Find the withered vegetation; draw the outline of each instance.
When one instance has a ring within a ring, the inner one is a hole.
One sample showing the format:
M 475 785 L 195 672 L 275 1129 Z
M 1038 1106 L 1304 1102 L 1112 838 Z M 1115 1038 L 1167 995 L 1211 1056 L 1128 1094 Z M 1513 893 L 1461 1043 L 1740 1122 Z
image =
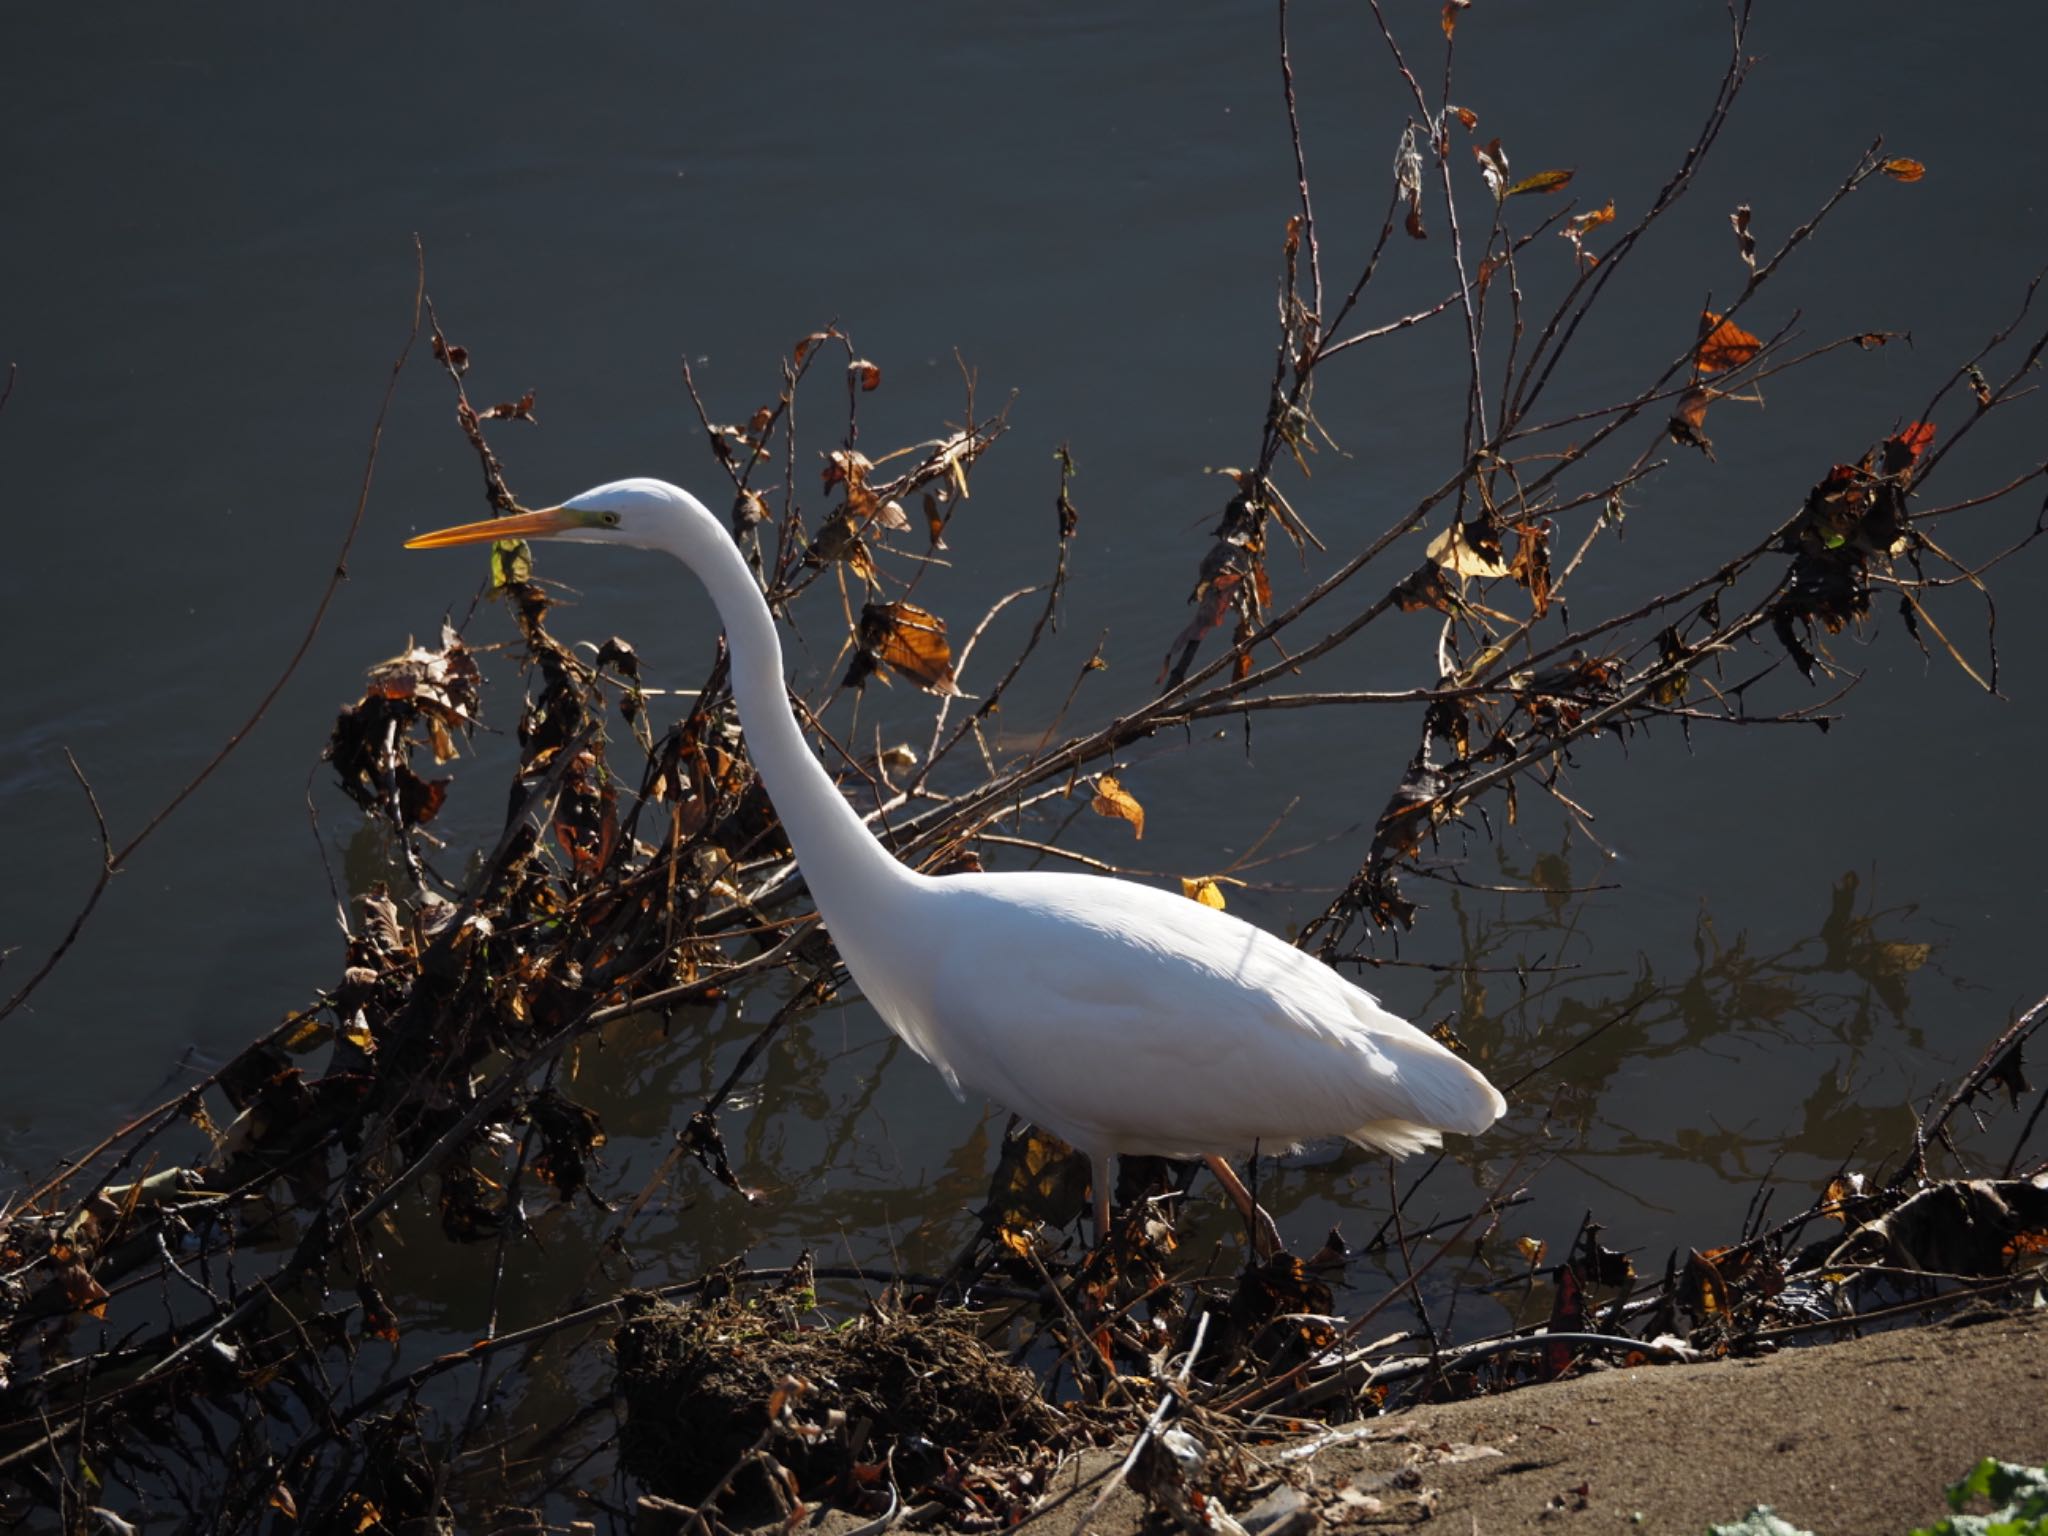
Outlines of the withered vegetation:
M 740 735 L 717 654 L 693 693 L 659 692 L 627 639 L 568 643 L 531 549 L 507 542 L 491 554 L 487 606 L 373 668 L 325 748 L 335 781 L 383 837 L 387 869 L 352 900 L 338 974 L 243 1053 L 0 1204 L 0 1511 L 65 1526 L 176 1513 L 196 1530 L 534 1529 L 542 1518 L 662 1519 L 693 1531 L 830 1502 L 993 1530 L 1028 1515 L 1071 1450 L 1137 1441 L 1127 1475 L 1174 1516 L 1271 1481 L 1232 1448 L 1424 1397 L 1498 1390 L 1584 1368 L 1749 1350 L 2037 1285 L 2048 1248 L 2048 1200 L 2022 1054 L 2048 999 L 2007 1025 L 1903 1147 L 1880 1146 L 1777 1222 L 1761 1193 L 1742 1232 L 1640 1272 L 1590 1218 L 1562 1254 L 1510 1230 L 1550 1137 L 1574 1131 L 1569 1103 L 1488 1158 L 1478 1208 L 1424 1216 L 1416 1197 L 1443 1159 L 1410 1178 L 1378 1234 L 1238 1270 L 1182 1233 L 1186 1168 L 1133 1161 L 1122 1170 L 1124 1225 L 1092 1253 L 1075 1236 L 1087 1177 L 1062 1146 L 1023 1127 L 1007 1137 L 981 1221 L 944 1274 L 724 1268 L 653 1294 L 632 1287 L 626 1253 L 655 1197 L 694 1159 L 721 1199 L 747 1199 L 719 1120 L 762 1053 L 846 985 Z M 837 326 L 798 340 L 753 401 L 712 403 L 684 376 L 743 548 L 779 616 L 830 608 L 837 652 L 801 713 L 845 787 L 899 857 L 940 874 L 1026 852 L 1101 865 L 1058 846 L 1060 818 L 1087 807 L 1143 836 L 1146 808 L 1120 751 L 1207 720 L 1251 732 L 1269 711 L 1371 712 L 1420 727 L 1406 772 L 1383 787 L 1353 875 L 1300 936 L 1332 962 L 1383 963 L 1375 942 L 1459 909 L 1470 850 L 1542 796 L 1583 828 L 1568 776 L 1576 752 L 1724 726 L 1828 727 L 1855 681 L 1831 646 L 1894 611 L 1908 640 L 1941 648 L 1970 687 L 1998 689 L 1990 573 L 2043 531 L 2029 513 L 1967 560 L 1946 547 L 2035 488 L 2048 466 L 1964 470 L 1978 424 L 2026 399 L 2044 345 L 2030 286 L 2007 323 L 1855 442 L 1816 445 L 1811 472 L 1710 568 L 1612 612 L 1579 593 L 1668 469 L 1724 458 L 1706 431 L 1818 358 L 1888 344 L 1882 330 L 1811 342 L 1776 296 L 1812 233 L 1865 184 L 1938 174 L 1873 144 L 1775 249 L 1747 203 L 1731 214 L 1730 298 L 1679 302 L 1635 392 L 1596 408 L 1555 408 L 1583 322 L 1692 184 L 1746 81 L 1748 4 L 1734 6 L 1728 63 L 1669 180 L 1633 210 L 1621 189 L 1576 212 L 1570 170 L 1518 175 L 1471 108 L 1432 104 L 1394 32 L 1380 29 L 1414 113 L 1399 142 L 1382 225 L 1347 286 L 1327 286 L 1280 5 L 1280 52 L 1300 203 L 1277 239 L 1277 338 L 1264 409 L 1192 568 L 1187 625 L 1165 641 L 1155 697 L 1088 731 L 1061 734 L 1099 648 L 1032 745 L 994 729 L 1012 686 L 1062 617 L 1069 560 L 1088 528 L 1065 453 L 1044 493 L 1044 576 L 966 623 L 923 606 L 918 588 L 1007 424 L 966 389 L 960 420 L 886 453 L 861 440 L 860 408 L 886 377 Z M 1317 384 L 1417 325 L 1466 358 L 1461 451 L 1434 488 L 1355 548 L 1325 549 L 1310 470 L 1325 438 Z M 1720 953 L 1677 986 L 1635 979 L 1533 1043 L 1458 1036 L 1519 1104 L 1538 1103 L 1557 1061 L 1688 1049 L 1703 1009 L 1768 1006 L 1800 968 L 1856 976 L 1889 1008 L 1927 951 L 1879 935 L 1850 878 L 1807 959 Z M 600 1163 L 607 1132 L 566 1064 L 607 1023 L 670 1020 L 769 985 L 783 1002 L 714 1090 L 676 1111 L 673 1149 L 640 1189 L 619 1189 Z M 602 1209 L 587 1268 L 540 1323 L 502 1327 L 508 1266 L 543 1200 Z M 546 387 L 479 409 L 468 392 L 484 365 L 447 336 L 422 289 L 421 317 L 493 510 L 520 507 L 501 453 Z M 503 820 L 475 845 L 446 829 L 495 820 L 473 774 L 458 802 L 448 762 L 477 748 L 498 624 L 524 678 Z M 1333 686 L 1323 658 L 1391 615 L 1430 611 L 1441 627 L 1413 687 L 1374 693 Z M 928 736 L 908 747 L 836 739 L 823 723 L 838 692 L 899 681 L 932 697 Z M 554 1345 L 611 1343 L 618 1371 L 585 1370 L 583 1401 L 507 1412 L 499 1394 Z M 1440 254 L 1444 294 L 1422 310 L 1370 319 L 1375 274 L 1413 241 Z M 390 1283 L 401 1218 L 463 1280 L 433 1309 Z M 2000 1096 L 2023 1123 L 2003 1166 L 1977 1166 L 1949 1137 L 1959 1114 L 1988 1123 Z M 102 876 L 72 932 L 6 1004 L 18 1010 L 79 937 L 100 891 L 190 788 L 123 846 L 105 832 Z M 1462 1293 L 1495 1297 L 1520 1323 L 1476 1339 L 1443 1312 Z M 1557 905 L 1574 889 L 1562 855 L 1514 873 L 1520 895 Z M 998 615 L 1017 602 L 1031 622 L 999 668 L 973 664 Z M 1446 989 L 1469 1004 L 1489 966 L 1480 940 Z M 1236 875 L 1187 873 L 1189 899 L 1227 904 Z M 1300 554 L 1311 576 L 1291 594 L 1269 566 L 1275 544 Z M 1456 0 L 1441 14 L 1446 102 L 1462 23 Z M 409 1342 L 436 1329 L 474 1342 L 423 1357 Z M 1449 888 L 1434 913 L 1413 894 L 1424 879 Z

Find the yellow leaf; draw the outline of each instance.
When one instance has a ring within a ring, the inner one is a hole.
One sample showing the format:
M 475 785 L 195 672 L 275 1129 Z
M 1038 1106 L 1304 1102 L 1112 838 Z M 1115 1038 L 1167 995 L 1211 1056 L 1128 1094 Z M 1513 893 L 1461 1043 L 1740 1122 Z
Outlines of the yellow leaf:
M 1112 774 L 1102 774 L 1096 778 L 1091 808 L 1099 815 L 1124 819 L 1133 826 L 1134 839 L 1141 839 L 1144 831 L 1145 813 L 1143 807 L 1119 782 Z
M 1183 876 L 1181 883 L 1183 895 L 1205 906 L 1220 910 L 1225 908 L 1225 899 L 1217 882 L 1211 878 L 1191 879 Z
M 341 1035 L 347 1042 L 367 1054 L 374 1054 L 377 1044 L 363 1011 L 359 1009 L 342 1026 Z
M 1516 1240 L 1515 1247 L 1532 1269 L 1541 1265 L 1547 1253 L 1547 1242 L 1527 1235 Z

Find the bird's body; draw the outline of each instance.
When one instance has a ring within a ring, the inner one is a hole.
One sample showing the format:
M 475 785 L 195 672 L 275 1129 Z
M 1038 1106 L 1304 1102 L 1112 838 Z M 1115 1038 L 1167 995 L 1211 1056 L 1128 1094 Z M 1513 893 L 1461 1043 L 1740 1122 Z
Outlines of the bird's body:
M 685 562 L 704 583 L 727 629 L 734 694 L 750 758 L 765 783 L 820 913 L 851 975 L 884 1021 L 960 1093 L 979 1091 L 1095 1158 L 1098 1225 L 1106 1218 L 1109 1154 L 1143 1153 L 1206 1158 L 1242 1205 L 1249 1201 L 1223 1158 L 1337 1135 L 1399 1154 L 1438 1144 L 1441 1130 L 1477 1135 L 1505 1111 L 1505 1102 L 1483 1075 L 1316 959 L 1228 913 L 1131 881 L 1068 873 L 975 873 L 932 878 L 903 866 L 880 845 L 822 768 L 790 712 L 775 624 L 747 566 L 718 520 L 689 494 L 658 480 L 630 480 L 599 487 L 553 509 L 449 529 L 410 541 L 418 547 L 537 535 L 662 550 Z
M 1262 1148 L 1278 1152 L 1310 1139 L 1339 1136 L 1402 1153 L 1435 1143 L 1437 1130 L 1482 1131 L 1497 1117 L 1499 1100 L 1483 1077 L 1322 963 L 1242 920 L 1172 893 L 1098 876 L 1066 873 L 962 874 L 926 882 L 903 906 L 904 933 L 917 935 L 919 965 L 907 968 L 850 949 L 848 966 L 890 1026 L 959 1091 L 975 1089 L 1091 1154 L 1149 1154 L 1190 1158 Z

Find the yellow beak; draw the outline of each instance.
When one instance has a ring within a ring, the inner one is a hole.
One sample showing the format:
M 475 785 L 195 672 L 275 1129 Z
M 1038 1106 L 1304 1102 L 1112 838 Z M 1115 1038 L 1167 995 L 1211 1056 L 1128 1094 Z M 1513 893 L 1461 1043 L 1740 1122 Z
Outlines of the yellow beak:
M 585 515 L 566 508 L 556 507 L 454 526 L 423 534 L 408 540 L 405 547 L 409 549 L 432 549 L 479 542 L 545 537 L 585 524 Z

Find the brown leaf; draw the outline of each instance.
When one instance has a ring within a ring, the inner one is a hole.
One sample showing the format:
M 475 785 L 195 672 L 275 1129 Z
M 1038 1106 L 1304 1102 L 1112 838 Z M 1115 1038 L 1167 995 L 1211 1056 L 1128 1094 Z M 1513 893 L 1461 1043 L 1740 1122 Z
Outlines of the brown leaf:
M 1446 614 L 1455 614 L 1462 606 L 1444 578 L 1443 569 L 1432 559 L 1426 559 L 1413 573 L 1396 586 L 1392 595 L 1400 611 L 1411 612 L 1430 607 Z
M 453 372 L 459 375 L 466 372 L 469 366 L 469 355 L 465 347 L 458 345 L 445 343 L 441 336 L 437 335 L 433 338 L 432 349 L 433 355 Z
M 1702 315 L 1701 336 L 1697 349 L 1698 372 L 1717 373 L 1739 367 L 1751 361 L 1761 349 L 1762 343 L 1759 339 L 1712 311 L 1704 311 Z
M 1502 197 L 1510 197 L 1518 195 L 1547 193 L 1560 190 L 1569 185 L 1576 172 L 1571 169 L 1553 169 L 1540 172 L 1509 185 Z
M 68 1306 L 73 1310 L 104 1319 L 109 1292 L 91 1275 L 70 1245 L 60 1243 L 53 1246 L 51 1257 L 58 1262 L 57 1278 Z
M 1703 432 L 1703 420 L 1715 392 L 1703 386 L 1693 386 L 1683 395 L 1668 424 L 1668 430 L 1674 442 L 1697 448 L 1711 460 L 1715 457 L 1710 439 Z
M 855 530 L 854 519 L 850 511 L 842 511 L 826 522 L 813 542 L 807 558 L 814 563 L 844 562 L 870 587 L 878 585 L 879 576 L 867 546 Z
M 1471 0 L 1447 0 L 1442 9 L 1441 22 L 1442 30 L 1448 40 L 1454 37 L 1457 24 L 1458 12 L 1470 6 Z
M 1551 598 L 1551 573 L 1548 542 L 1552 526 L 1547 521 L 1519 525 L 1516 530 L 1517 546 L 1508 573 L 1530 593 L 1534 618 L 1541 619 L 1547 614 Z
M 529 389 L 517 402 L 500 402 L 478 413 L 477 419 L 481 421 L 497 419 L 516 419 L 537 425 L 537 419 L 534 414 L 535 390 Z
M 1478 116 L 1475 112 L 1468 108 L 1453 105 L 1448 108 L 1449 112 L 1458 119 L 1468 131 L 1476 129 L 1478 122 Z
M 1417 240 L 1427 239 L 1427 232 L 1421 217 L 1420 200 L 1419 195 L 1411 201 L 1404 219 L 1404 228 L 1411 237 Z
M 1171 667 L 1177 654 L 1194 645 L 1220 624 L 1230 609 L 1236 593 L 1244 580 L 1243 573 L 1224 569 L 1197 587 L 1195 615 L 1171 643 L 1166 664 Z
M 859 621 L 858 648 L 865 670 L 856 661 L 857 676 L 848 679 L 856 687 L 871 673 L 886 677 L 889 671 L 899 672 L 930 692 L 946 697 L 959 697 L 944 620 L 907 601 L 865 604 Z
M 1883 173 L 1894 180 L 1905 183 L 1914 183 L 1922 179 L 1927 171 L 1923 163 L 1911 158 L 1899 157 L 1886 160 L 1881 167 Z
M 879 366 L 865 359 L 856 359 L 848 364 L 848 372 L 851 379 L 857 382 L 860 389 L 864 392 L 871 392 L 877 388 L 881 380 L 881 370 Z
M 814 332 L 800 339 L 795 345 L 792 352 L 792 362 L 800 366 L 812 350 L 826 341 L 840 335 L 836 330 L 828 329 Z
M 1132 825 L 1134 839 L 1142 839 L 1146 814 L 1139 802 L 1110 774 L 1101 774 L 1095 781 L 1091 808 L 1099 815 L 1124 819 Z

